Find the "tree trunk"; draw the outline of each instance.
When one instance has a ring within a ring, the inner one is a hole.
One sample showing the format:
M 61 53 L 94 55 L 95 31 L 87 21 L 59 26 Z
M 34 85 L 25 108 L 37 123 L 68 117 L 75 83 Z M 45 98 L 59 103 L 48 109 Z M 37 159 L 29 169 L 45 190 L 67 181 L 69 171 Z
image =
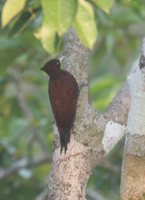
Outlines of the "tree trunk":
M 145 41 L 144 39 L 142 53 L 139 65 L 133 74 L 130 75 L 128 79 L 129 81 L 131 93 L 131 105 L 128 119 L 127 130 L 126 141 L 122 170 L 121 193 L 121 199 L 124 200 L 144 200 L 145 198 L 145 67 Z
M 66 56 L 64 63 L 64 68 L 68 71 L 73 74 L 76 79 L 81 90 L 80 91 L 75 122 L 73 127 L 71 131 L 71 140 L 66 154 L 60 154 L 60 150 L 59 139 L 56 127 L 54 131 L 55 149 L 53 154 L 53 158 L 52 169 L 48 181 L 48 200 L 85 200 L 85 193 L 87 182 L 94 169 L 98 162 L 104 158 L 113 148 L 125 133 L 125 127 L 127 120 L 128 109 L 130 104 L 129 90 L 127 82 L 124 84 L 121 89 L 108 107 L 104 113 L 100 114 L 93 110 L 91 106 L 88 101 L 88 79 L 87 62 L 88 50 L 82 45 L 73 29 L 71 29 L 64 35 L 64 53 L 62 54 Z

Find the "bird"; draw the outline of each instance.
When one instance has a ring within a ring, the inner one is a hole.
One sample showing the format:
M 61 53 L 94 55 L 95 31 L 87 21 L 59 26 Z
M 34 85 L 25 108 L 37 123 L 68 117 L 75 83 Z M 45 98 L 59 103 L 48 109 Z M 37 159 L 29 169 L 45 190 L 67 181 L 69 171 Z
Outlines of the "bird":
M 64 150 L 65 155 L 68 148 L 68 144 L 70 141 L 70 132 L 74 122 L 76 114 L 77 104 L 79 92 L 78 85 L 76 80 L 72 74 L 65 70 L 61 69 L 61 63 L 65 56 L 61 56 L 63 57 L 57 59 L 57 58 L 49 60 L 41 69 L 42 70 L 48 74 L 49 78 L 48 89 L 48 93 L 54 117 L 58 130 L 60 138 L 60 144 L 61 146 L 60 151 L 60 155 L 62 152 L 64 148 Z

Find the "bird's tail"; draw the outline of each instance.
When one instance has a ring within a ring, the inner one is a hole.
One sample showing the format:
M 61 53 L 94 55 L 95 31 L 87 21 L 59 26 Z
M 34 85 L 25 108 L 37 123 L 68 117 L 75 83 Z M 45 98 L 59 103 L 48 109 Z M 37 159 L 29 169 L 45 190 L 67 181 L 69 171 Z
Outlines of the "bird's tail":
M 60 131 L 59 129 L 60 135 L 60 141 L 61 145 L 60 154 L 61 154 L 63 150 L 63 148 L 66 155 L 67 147 L 67 146 L 70 141 L 70 130 L 66 129 L 61 129 Z

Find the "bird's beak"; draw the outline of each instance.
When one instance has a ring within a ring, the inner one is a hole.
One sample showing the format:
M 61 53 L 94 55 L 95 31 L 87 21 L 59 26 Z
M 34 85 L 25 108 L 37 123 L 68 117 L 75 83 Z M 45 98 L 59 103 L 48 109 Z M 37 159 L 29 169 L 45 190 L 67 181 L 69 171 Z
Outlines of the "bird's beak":
M 60 64 L 66 56 L 63 56 L 57 59 L 60 61 Z

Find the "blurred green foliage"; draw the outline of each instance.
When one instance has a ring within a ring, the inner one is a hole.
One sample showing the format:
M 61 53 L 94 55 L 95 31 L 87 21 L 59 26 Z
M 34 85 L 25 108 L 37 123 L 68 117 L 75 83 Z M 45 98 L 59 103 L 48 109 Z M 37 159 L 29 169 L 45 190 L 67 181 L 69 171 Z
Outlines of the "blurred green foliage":
M 30 160 L 41 159 L 46 157 L 52 153 L 53 139 L 52 129 L 51 112 L 47 92 L 47 77 L 39 70 L 51 55 L 46 52 L 57 54 L 62 48 L 62 35 L 72 24 L 79 34 L 80 38 L 88 47 L 92 47 L 97 38 L 93 51 L 90 52 L 88 65 L 89 69 L 90 91 L 90 98 L 94 107 L 100 111 L 104 110 L 118 90 L 125 79 L 126 75 L 130 68 L 137 59 L 140 52 L 140 45 L 144 34 L 145 26 L 144 22 L 145 18 L 145 8 L 143 0 L 138 1 L 134 0 L 130 1 L 122 0 L 117 0 L 113 2 L 112 0 L 72 1 L 65 0 L 61 1 L 36 0 L 22 1 L 26 4 L 10 12 L 11 6 L 6 8 L 6 1 L 0 0 L 1 27 L 0 32 L 0 91 L 1 95 L 0 102 L 0 189 L 0 200 L 7 199 L 23 200 L 27 198 L 28 200 L 35 199 L 38 194 L 44 189 L 46 182 L 46 178 L 51 166 L 50 162 L 36 167 L 24 168 L 2 178 L 3 170 L 10 169 L 25 159 Z M 111 199 L 119 200 L 120 169 L 122 156 L 123 142 L 122 140 L 107 160 L 108 166 L 105 162 L 96 168 L 88 184 L 88 187 L 98 191 L 103 195 Z M 57 3 L 60 2 L 60 7 L 56 9 Z M 96 38 L 97 28 L 98 30 L 98 37 Z

